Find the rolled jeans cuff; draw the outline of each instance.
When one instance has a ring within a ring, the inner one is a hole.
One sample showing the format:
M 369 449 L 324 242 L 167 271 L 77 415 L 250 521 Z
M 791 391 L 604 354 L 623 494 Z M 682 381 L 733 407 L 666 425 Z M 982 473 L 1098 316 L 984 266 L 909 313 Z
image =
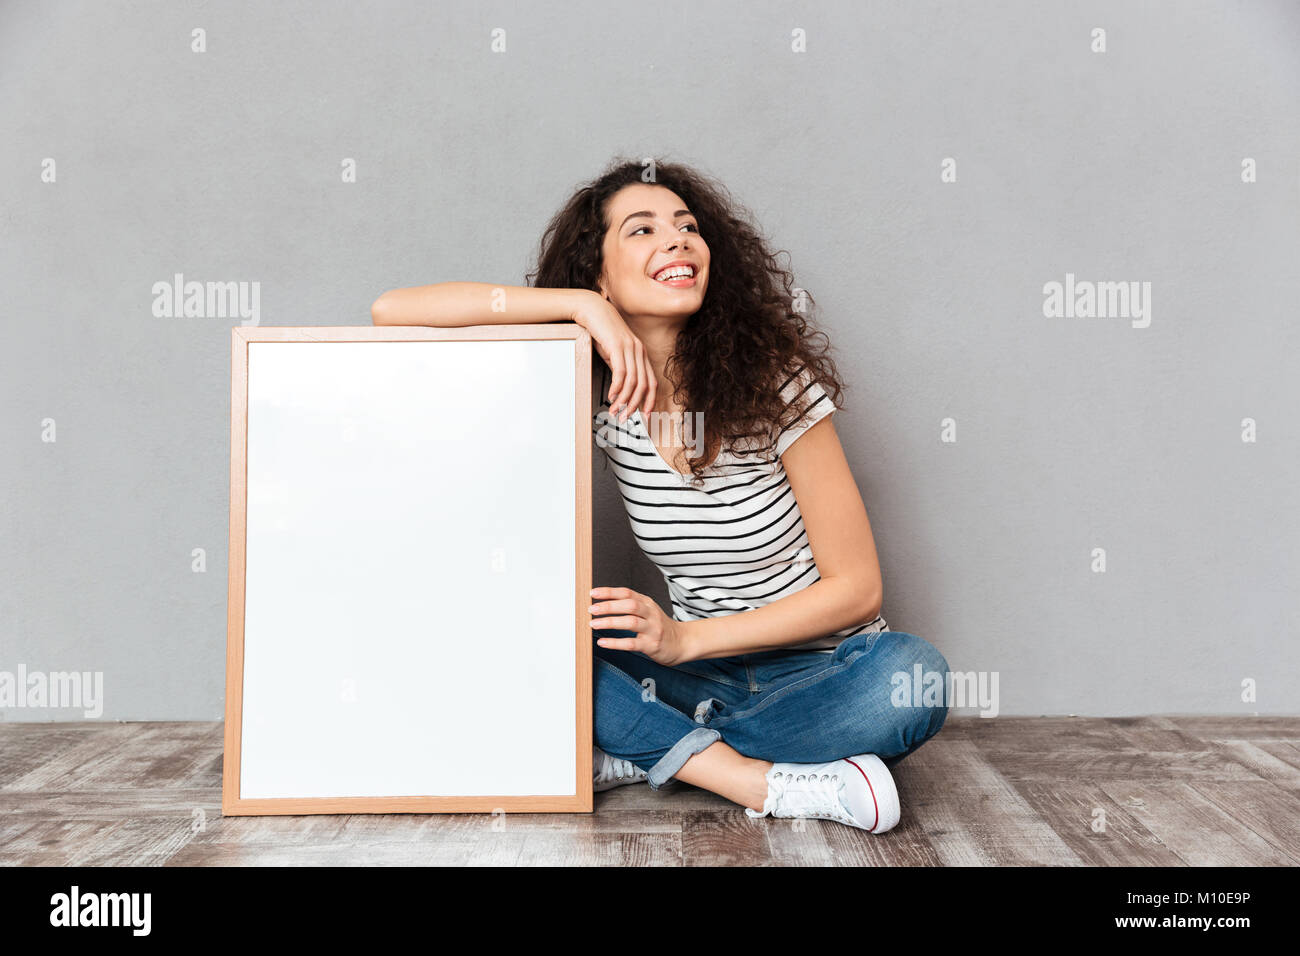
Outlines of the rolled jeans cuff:
M 671 747 L 664 756 L 649 769 L 647 781 L 652 789 L 657 790 L 679 771 L 689 758 L 702 751 L 722 737 L 718 730 L 704 727 L 700 727 L 692 730 Z

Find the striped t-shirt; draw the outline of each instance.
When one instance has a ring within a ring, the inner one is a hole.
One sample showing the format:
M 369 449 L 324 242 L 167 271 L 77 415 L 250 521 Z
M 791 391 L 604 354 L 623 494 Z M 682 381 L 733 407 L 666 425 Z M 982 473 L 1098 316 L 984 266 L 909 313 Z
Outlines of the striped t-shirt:
M 654 446 L 640 410 L 621 423 L 610 413 L 610 370 L 593 355 L 593 434 L 611 464 L 637 543 L 665 577 L 675 620 L 688 621 L 752 610 L 797 592 L 820 579 L 797 503 L 780 457 L 809 427 L 836 410 L 823 388 L 801 369 L 785 381 L 780 392 L 788 405 L 806 392 L 809 405 L 802 420 L 776 434 L 775 457 L 760 447 L 743 451 L 726 446 L 703 472 L 703 486 L 693 487 L 690 476 L 673 469 Z M 886 622 L 879 615 L 873 620 L 779 650 L 814 650 L 831 653 L 841 641 L 858 633 L 886 631 Z

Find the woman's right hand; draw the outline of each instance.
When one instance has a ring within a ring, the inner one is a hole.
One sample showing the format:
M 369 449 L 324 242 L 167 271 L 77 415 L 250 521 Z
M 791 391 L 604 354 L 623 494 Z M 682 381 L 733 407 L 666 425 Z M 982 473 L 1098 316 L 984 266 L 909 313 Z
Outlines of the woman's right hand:
M 656 402 L 657 380 L 643 343 L 629 328 L 616 307 L 597 292 L 591 290 L 589 295 L 583 296 L 573 315 L 573 320 L 589 332 L 598 353 L 613 371 L 609 396 L 612 411 L 620 422 L 625 421 L 638 407 L 646 416 L 652 411 Z

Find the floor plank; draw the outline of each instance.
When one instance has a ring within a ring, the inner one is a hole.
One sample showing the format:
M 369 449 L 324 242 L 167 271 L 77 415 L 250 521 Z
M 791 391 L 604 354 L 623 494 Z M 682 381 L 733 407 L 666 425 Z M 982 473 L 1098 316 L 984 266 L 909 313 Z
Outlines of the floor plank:
M 1294 866 L 1295 862 L 1214 802 L 1205 797 L 1198 788 L 1187 782 L 1154 782 L 1143 779 L 1132 781 L 1105 780 L 1099 785 L 1107 794 L 1135 817 L 1158 839 L 1189 866 Z
M 1082 863 L 1091 866 L 1182 866 L 1184 862 L 1143 825 L 1141 821 L 1094 783 L 1071 781 L 1049 784 L 1022 781 L 1016 787 L 1036 813 L 1045 820 Z
M 970 739 L 945 738 L 942 732 L 909 756 L 902 766 L 917 775 L 916 784 L 931 795 L 922 824 L 925 835 L 944 865 L 1078 865 L 1081 861 L 1021 795 L 994 760 L 975 742 L 979 735 L 973 732 Z
M 1053 866 L 1300 865 L 1300 718 L 1168 716 L 1115 718 L 950 716 L 942 732 L 893 769 L 904 813 L 898 827 L 880 836 L 824 820 L 754 819 L 719 795 L 676 781 L 655 792 L 642 783 L 596 794 L 593 814 L 380 814 L 223 817 L 220 812 L 224 737 L 221 722 L 0 724 L 0 865 L 347 865 L 820 866 L 1048 865 Z

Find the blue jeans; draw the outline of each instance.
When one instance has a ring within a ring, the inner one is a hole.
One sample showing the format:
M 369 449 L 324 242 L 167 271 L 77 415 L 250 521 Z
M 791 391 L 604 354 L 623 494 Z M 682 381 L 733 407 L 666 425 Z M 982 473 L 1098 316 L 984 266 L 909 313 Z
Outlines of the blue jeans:
M 733 657 L 694 660 L 669 668 L 637 652 L 593 646 L 594 732 L 596 746 L 647 771 L 649 785 L 658 791 L 693 756 L 719 739 L 744 756 L 776 762 L 817 763 L 870 752 L 891 767 L 939 731 L 948 713 L 940 692 L 938 705 L 928 706 L 913 695 L 915 665 L 920 664 L 923 675 L 938 671 L 946 689 L 948 668 L 945 658 L 925 639 L 902 631 L 860 634 L 840 642 L 833 653 L 776 650 Z M 594 629 L 595 637 L 630 637 L 636 632 L 614 629 Z M 905 682 L 907 694 L 894 689 Z

